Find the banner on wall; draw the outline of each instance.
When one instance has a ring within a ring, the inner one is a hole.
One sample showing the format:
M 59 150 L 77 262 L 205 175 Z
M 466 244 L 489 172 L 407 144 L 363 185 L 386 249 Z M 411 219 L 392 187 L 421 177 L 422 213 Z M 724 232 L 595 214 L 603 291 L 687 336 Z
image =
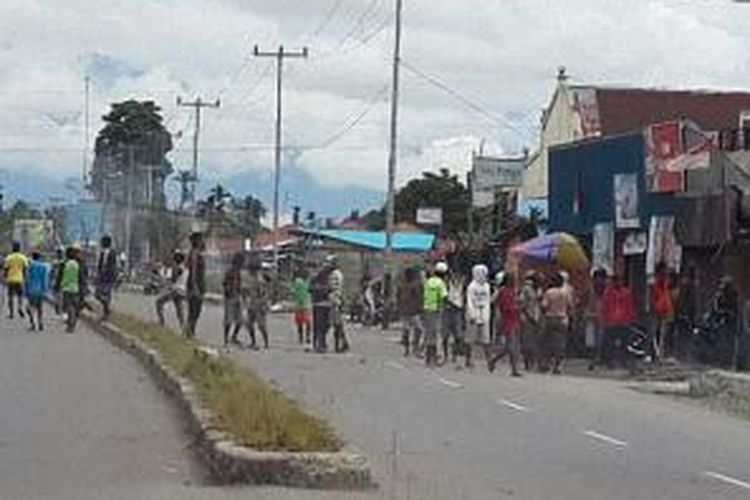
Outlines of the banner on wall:
M 653 124 L 647 127 L 645 140 L 646 148 L 645 154 L 646 158 L 647 186 L 650 192 L 680 192 L 684 190 L 684 173 L 680 171 L 674 171 L 672 165 L 682 155 L 681 144 L 681 126 L 680 121 L 675 120 Z
M 616 228 L 623 229 L 640 228 L 640 219 L 638 211 L 638 195 L 637 174 L 615 174 L 614 179 L 615 219 Z
M 682 256 L 682 248 L 677 242 L 674 231 L 675 219 L 673 216 L 653 216 L 650 221 L 646 267 L 647 274 L 653 275 L 658 264 L 662 262 L 666 264 L 668 268 L 673 269 L 679 273 L 680 269 Z
M 614 270 L 614 228 L 613 224 L 608 222 L 596 224 L 593 231 L 592 264 L 592 269 L 605 269 L 609 274 L 613 274 Z

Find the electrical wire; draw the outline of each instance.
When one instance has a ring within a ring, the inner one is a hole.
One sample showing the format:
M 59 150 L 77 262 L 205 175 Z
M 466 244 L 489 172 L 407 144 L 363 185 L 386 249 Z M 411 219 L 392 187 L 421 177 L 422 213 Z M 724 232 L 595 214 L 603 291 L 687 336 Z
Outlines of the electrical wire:
M 421 79 L 442 90 L 461 102 L 469 108 L 491 121 L 508 130 L 515 132 L 520 137 L 524 139 L 528 139 L 528 133 L 523 131 L 510 121 L 503 117 L 487 111 L 484 107 L 470 99 L 461 93 L 455 90 L 435 77 L 428 74 L 408 63 L 402 60 L 400 65 L 411 73 Z
M 332 134 L 317 147 L 314 149 L 326 149 L 332 145 L 358 125 L 374 108 L 381 99 L 388 92 L 388 85 L 386 84 L 373 96 L 362 110 L 352 119 L 346 120 L 344 125 L 339 130 Z

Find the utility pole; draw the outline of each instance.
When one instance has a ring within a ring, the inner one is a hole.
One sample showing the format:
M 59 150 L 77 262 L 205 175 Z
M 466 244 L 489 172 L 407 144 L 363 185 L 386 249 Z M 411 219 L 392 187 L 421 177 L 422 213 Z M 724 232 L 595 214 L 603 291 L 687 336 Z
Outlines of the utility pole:
M 274 272 L 274 291 L 278 292 L 279 274 L 279 252 L 278 248 L 279 212 L 279 197 L 282 156 L 282 78 L 283 62 L 285 58 L 307 58 L 309 53 L 308 48 L 304 46 L 301 51 L 285 51 L 284 46 L 280 46 L 277 51 L 269 52 L 260 51 L 258 46 L 255 44 L 253 54 L 256 57 L 272 57 L 276 59 L 276 114 L 275 137 L 274 180 L 273 211 L 273 250 Z
M 399 93 L 399 77 L 401 58 L 400 54 L 401 48 L 402 0 L 396 0 L 395 21 L 395 41 L 394 45 L 390 127 L 390 142 L 388 164 L 387 202 L 386 207 L 386 247 L 385 251 L 386 265 L 386 274 L 390 276 L 389 282 L 391 287 L 386 291 L 388 295 L 387 314 L 390 315 L 391 309 L 395 302 L 395 287 L 393 287 L 395 267 L 393 244 L 395 224 L 395 188 L 397 164 L 398 115 Z
M 183 101 L 178 95 L 177 100 L 177 106 L 194 108 L 195 112 L 195 118 L 193 142 L 193 153 L 192 170 L 189 176 L 184 178 L 186 182 L 190 182 L 189 199 L 187 202 L 192 209 L 195 205 L 196 195 L 196 188 L 198 177 L 199 141 L 201 122 L 201 115 L 203 108 L 219 108 L 221 103 L 218 98 L 213 102 L 207 102 L 198 97 L 193 101 Z M 182 200 L 183 206 L 187 200 Z
M 128 275 L 131 271 L 132 261 L 131 249 L 132 243 L 132 212 L 133 198 L 132 194 L 133 186 L 133 177 L 135 174 L 135 146 L 131 144 L 127 146 L 128 164 L 128 171 L 126 175 L 126 209 L 125 232 L 126 272 Z
M 89 181 L 88 176 L 89 166 L 88 162 L 89 154 L 90 119 L 90 77 L 86 74 L 84 82 L 84 148 L 82 160 L 82 179 L 83 193 L 87 190 Z

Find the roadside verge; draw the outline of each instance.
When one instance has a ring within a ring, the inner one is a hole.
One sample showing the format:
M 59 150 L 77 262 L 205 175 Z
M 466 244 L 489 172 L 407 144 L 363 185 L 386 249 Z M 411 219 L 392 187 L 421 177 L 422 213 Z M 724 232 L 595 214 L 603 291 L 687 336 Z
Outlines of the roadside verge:
M 119 347 L 135 356 L 147 369 L 161 389 L 173 399 L 187 423 L 187 428 L 195 440 L 198 453 L 215 481 L 222 484 L 237 483 L 291 486 L 308 488 L 358 490 L 374 488 L 374 484 L 365 458 L 340 442 L 326 423 L 305 413 L 293 402 L 251 373 L 236 366 L 233 362 L 216 351 L 180 337 L 169 330 L 126 315 L 114 315 L 112 321 L 99 323 L 88 314 L 85 318 L 96 331 Z

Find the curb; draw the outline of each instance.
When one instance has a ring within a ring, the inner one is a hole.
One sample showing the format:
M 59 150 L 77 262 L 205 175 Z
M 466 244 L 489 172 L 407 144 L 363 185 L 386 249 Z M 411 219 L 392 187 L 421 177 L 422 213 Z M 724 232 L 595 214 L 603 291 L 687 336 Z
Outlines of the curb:
M 107 322 L 97 322 L 87 313 L 81 316 L 97 332 L 119 348 L 130 353 L 146 368 L 159 387 L 173 399 L 188 424 L 188 430 L 195 439 L 197 452 L 208 468 L 212 478 L 219 484 L 246 484 L 283 486 L 316 489 L 349 490 L 367 490 L 375 488 L 366 459 L 352 450 L 326 453 L 300 452 L 262 452 L 237 444 L 231 436 L 217 428 L 212 412 L 203 405 L 193 384 L 164 364 L 159 353 L 120 328 Z

